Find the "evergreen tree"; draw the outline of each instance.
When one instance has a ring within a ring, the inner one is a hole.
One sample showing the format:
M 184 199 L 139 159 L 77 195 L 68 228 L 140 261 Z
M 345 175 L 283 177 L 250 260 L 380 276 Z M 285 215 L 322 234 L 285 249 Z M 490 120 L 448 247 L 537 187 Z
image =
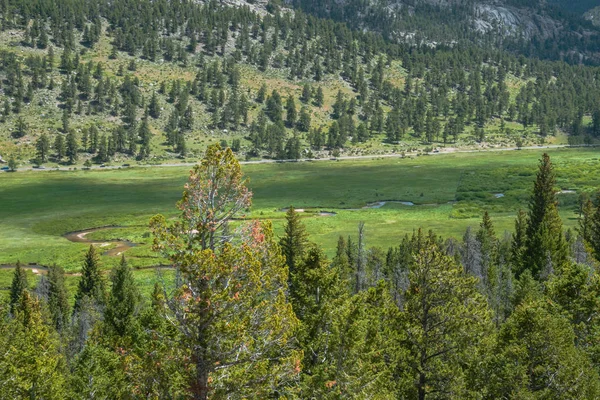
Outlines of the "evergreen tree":
M 597 367 L 600 365 L 600 316 L 597 312 L 600 306 L 600 277 L 597 272 L 584 265 L 572 262 L 568 262 L 556 272 L 548 282 L 547 289 L 548 296 L 563 309 L 568 317 L 575 334 L 577 346 L 585 351 Z
M 28 132 L 28 128 L 23 118 L 19 117 L 16 122 L 16 125 L 14 130 L 12 133 L 12 137 L 15 138 L 21 138 L 25 136 Z
M 272 122 L 276 123 L 282 120 L 282 109 L 283 111 L 281 97 L 277 91 L 274 89 L 272 93 L 267 100 L 265 108 L 265 112 Z
M 266 84 L 263 84 L 259 89 L 259 90 L 257 93 L 256 101 L 261 104 L 265 101 L 267 93 L 267 88 Z
M 152 118 L 156 119 L 160 117 L 160 107 L 158 102 L 158 98 L 156 94 L 156 92 L 153 92 L 151 99 L 148 105 L 148 113 Z
M 25 269 L 24 269 L 19 261 L 18 261 L 14 270 L 11 284 L 9 301 L 11 313 L 15 313 L 15 308 L 19 303 L 24 291 L 28 291 L 29 287 Z
M 14 172 L 17 170 L 18 166 L 17 160 L 15 159 L 14 155 L 12 155 L 9 157 L 8 164 L 9 171 Z
M 57 135 L 54 142 L 54 147 L 56 158 L 59 162 L 63 159 L 65 155 L 67 150 L 65 140 L 63 136 L 64 135 L 58 134 Z
M 523 269 L 527 238 L 526 234 L 527 228 L 527 213 L 523 210 L 519 210 L 515 222 L 515 229 L 512 235 L 511 252 L 511 262 L 517 279 L 525 269 Z
M 304 351 L 301 392 L 301 398 L 336 398 L 340 393 L 351 393 L 358 398 L 376 397 L 393 398 L 396 384 L 393 374 L 393 366 L 397 356 L 392 349 L 396 349 L 398 334 L 397 330 L 398 310 L 383 285 L 362 292 L 350 298 L 336 268 L 330 268 L 324 255 L 314 246 L 307 250 L 305 259 L 301 262 L 292 278 L 294 289 L 291 293 L 292 305 L 301 322 L 301 326 L 298 338 Z
M 580 216 L 578 226 L 578 232 L 586 244 L 591 245 L 592 241 L 593 223 L 592 224 L 595 209 L 591 200 L 589 199 L 583 201 L 580 210 Z
M 99 263 L 99 259 L 94 246 L 91 245 L 86 253 L 80 279 L 78 285 L 78 289 L 75 297 L 74 314 L 80 310 L 84 297 L 87 297 L 98 305 L 103 306 L 106 302 L 106 296 L 104 279 L 101 274 Z
M 296 123 L 297 117 L 297 113 L 295 101 L 292 95 L 289 95 L 286 101 L 286 122 L 289 128 L 290 127 L 294 127 Z
M 302 94 L 300 98 L 302 102 L 307 104 L 311 102 L 310 101 L 312 97 L 312 89 L 309 84 L 305 84 L 303 87 Z
M 37 299 L 25 290 L 15 308 L 14 319 L 8 322 L 0 322 L 0 376 L 0 399 L 42 399 L 57 400 L 67 398 L 67 388 L 65 387 L 66 363 L 63 356 L 59 351 L 59 343 L 52 329 L 43 322 L 41 307 Z
M 54 327 L 60 332 L 64 330 L 67 326 L 69 321 L 70 311 L 69 297 L 65 282 L 65 277 L 64 268 L 55 265 L 49 267 L 47 276 L 48 284 L 48 297 L 47 302 Z
M 311 124 L 311 115 L 308 109 L 308 107 L 304 106 L 302 106 L 302 107 L 299 114 L 297 125 L 298 129 L 302 132 L 309 132 Z
M 316 93 L 315 98 L 315 102 L 316 106 L 321 107 L 324 105 L 324 94 L 323 89 L 319 86 Z
M 548 155 L 544 154 L 541 160 L 532 196 L 530 201 L 528 222 L 526 232 L 526 240 L 523 269 L 531 269 L 534 276 L 542 278 L 565 262 L 567 258 L 567 248 L 562 229 L 562 223 L 559 215 L 555 191 L 555 177 L 552 164 Z
M 123 362 L 118 353 L 96 343 L 91 341 L 77 355 L 71 362 L 71 370 L 69 376 L 69 385 L 73 393 L 82 398 L 125 398 L 129 397 L 127 391 L 127 382 L 122 364 Z
M 465 377 L 469 376 L 469 358 L 477 353 L 477 348 L 482 345 L 482 338 L 491 331 L 490 313 L 485 300 L 477 291 L 475 278 L 463 274 L 462 270 L 453 259 L 441 252 L 434 238 L 430 236 L 426 245 L 415 256 L 415 261 L 409 268 L 409 286 L 406 292 L 402 316 L 403 329 L 409 334 L 403 340 L 403 345 L 408 352 L 407 376 L 409 385 L 401 397 L 423 399 L 442 394 L 446 397 L 466 398 L 471 389 L 465 383 Z
M 484 374 L 486 390 L 491 398 L 504 398 L 508 397 L 562 399 L 567 393 L 574 398 L 598 398 L 599 389 L 597 373 L 584 353 L 574 346 L 574 335 L 567 319 L 552 309 L 552 304 L 543 298 L 529 300 L 517 307 L 500 330 L 496 347 L 491 349 L 492 359 L 489 365 L 490 372 Z
M 245 93 L 242 93 L 239 100 L 239 113 L 244 124 L 248 124 L 248 113 L 250 106 L 248 99 Z
M 286 213 L 285 235 L 280 240 L 280 245 L 291 275 L 293 274 L 298 263 L 303 259 L 305 250 L 308 243 L 308 235 L 304 225 L 300 219 L 300 216 L 293 206 L 290 206 Z
M 137 311 L 139 300 L 139 296 L 132 272 L 127 263 L 123 254 L 119 266 L 111 271 L 111 279 L 112 285 L 105 313 L 105 323 L 108 328 L 109 332 L 113 332 L 119 336 L 124 336 L 131 328 L 133 323 L 133 319 Z
M 78 157 L 78 153 L 79 147 L 77 139 L 75 132 L 72 130 L 67 134 L 66 141 L 66 154 L 69 159 L 69 164 L 73 164 L 77 161 Z
M 190 377 L 190 391 L 195 398 L 206 399 L 213 394 L 218 397 L 226 396 L 234 390 L 236 395 L 265 397 L 284 388 L 283 383 L 295 375 L 294 368 L 300 364 L 300 354 L 293 349 L 292 341 L 298 322 L 286 298 L 288 275 L 284 257 L 275 241 L 269 224 L 253 223 L 241 237 L 241 243 L 232 245 L 221 227 L 250 203 L 250 194 L 241 175 L 241 168 L 230 149 L 223 150 L 217 145 L 209 147 L 201 164 L 192 171 L 183 197 L 178 206 L 182 212 L 180 220 L 170 228 L 163 216 L 154 217 L 150 225 L 155 237 L 156 248 L 168 251 L 172 264 L 178 266 L 185 284 L 180 293 L 168 302 L 176 320 L 176 325 L 190 354 L 194 373 Z M 192 237 L 188 234 L 192 226 L 199 232 Z
M 37 158 L 40 163 L 44 163 L 48 161 L 48 157 L 50 149 L 50 143 L 47 135 L 44 133 L 36 140 L 36 154 Z

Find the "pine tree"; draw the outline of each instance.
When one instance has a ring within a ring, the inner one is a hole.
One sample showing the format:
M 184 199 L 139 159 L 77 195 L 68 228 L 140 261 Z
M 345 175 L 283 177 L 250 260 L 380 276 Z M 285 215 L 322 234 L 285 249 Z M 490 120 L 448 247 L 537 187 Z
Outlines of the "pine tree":
M 103 306 L 106 302 L 106 296 L 104 279 L 101 274 L 99 263 L 99 259 L 94 246 L 91 245 L 86 253 L 84 263 L 81 274 L 82 274 L 78 284 L 78 289 L 75 298 L 74 313 L 79 311 L 84 297 L 87 297 L 94 301 L 97 305 Z
M 176 326 L 182 336 L 194 373 L 189 376 L 190 390 L 195 399 L 207 399 L 213 394 L 221 398 L 234 390 L 236 395 L 265 397 L 281 389 L 282 383 L 298 374 L 293 369 L 300 364 L 301 354 L 293 349 L 292 342 L 298 322 L 286 297 L 288 274 L 284 258 L 274 239 L 270 224 L 256 222 L 247 227 L 234 247 L 222 226 L 250 204 L 251 194 L 246 187 L 239 163 L 229 148 L 222 150 L 217 144 L 209 147 L 203 160 L 191 173 L 184 195 L 177 207 L 182 211 L 179 221 L 170 225 L 163 216 L 157 216 L 150 223 L 156 249 L 167 252 L 173 265 L 179 268 L 184 284 L 179 294 L 167 302 L 176 319 Z M 195 229 L 198 233 L 190 237 L 190 229 Z
M 118 356 L 119 354 L 106 346 L 101 345 L 91 340 L 70 362 L 69 385 L 71 391 L 81 398 L 126 398 L 131 396 L 131 388 L 128 387 L 123 364 L 127 358 Z
M 21 138 L 25 136 L 28 132 L 28 128 L 23 118 L 19 117 L 16 122 L 16 125 L 14 130 L 12 133 L 12 137 L 15 138 Z
M 48 158 L 48 154 L 50 150 L 50 143 L 48 137 L 44 132 L 37 140 L 36 143 L 36 152 L 37 158 L 40 163 L 44 163 L 47 162 Z
M 293 275 L 297 265 L 301 261 L 304 256 L 305 249 L 308 244 L 308 235 L 304 225 L 300 219 L 300 216 L 293 206 L 290 206 L 286 213 L 285 235 L 280 240 L 280 244 L 282 252 L 286 259 L 286 263 L 289 269 L 291 275 Z
M 20 265 L 22 264 L 18 261 L 14 270 L 13 275 L 10 291 L 9 301 L 11 313 L 14 313 L 16 307 L 19 303 L 24 291 L 28 290 L 29 288 L 28 282 L 25 269 Z
M 558 207 L 555 192 L 555 177 L 552 164 L 548 155 L 544 153 L 539 165 L 539 169 L 529 207 L 528 222 L 526 232 L 526 240 L 523 269 L 530 269 L 535 277 L 542 278 L 550 271 L 560 266 L 567 258 L 567 248 L 562 229 L 562 223 L 558 211 Z
M 210 250 L 184 250 L 179 239 L 172 241 L 159 230 L 154 230 L 158 243 L 172 255 L 172 262 L 180 268 L 185 285 L 180 295 L 168 300 L 187 353 L 191 355 L 191 362 L 194 373 L 189 375 L 189 390 L 194 398 L 203 399 L 212 398 L 212 394 L 222 397 L 234 392 L 236 396 L 264 398 L 285 388 L 285 382 L 297 376 L 302 353 L 294 349 L 293 343 L 298 322 L 284 294 L 287 290 L 287 268 L 268 224 L 263 225 L 257 222 L 250 227 L 247 236 L 243 235 L 241 244 L 234 246 L 227 242 L 217 253 Z
M 155 119 L 159 118 L 160 116 L 160 107 L 158 103 L 158 99 L 156 93 L 157 92 L 153 92 L 150 102 L 148 105 L 148 112 L 151 117 Z
M 266 84 L 263 84 L 259 89 L 259 90 L 257 93 L 256 101 L 261 104 L 265 101 L 267 93 L 267 88 Z
M 489 370 L 484 374 L 486 390 L 491 398 L 538 398 L 559 399 L 564 398 L 567 392 L 574 398 L 596 398 L 600 395 L 597 372 L 591 365 L 589 358 L 580 350 L 575 347 L 575 337 L 567 319 L 555 310 L 551 302 L 544 298 L 529 299 L 519 306 L 500 329 L 496 345 L 490 351 L 491 362 L 487 363 Z
M 59 349 L 59 344 L 55 334 L 47 324 L 43 321 L 41 308 L 38 300 L 28 292 L 24 291 L 15 308 L 14 319 L 7 323 L 0 322 L 0 379 L 0 399 L 39 399 L 58 400 L 68 397 L 65 384 L 66 370 L 66 363 Z
M 244 124 L 248 124 L 248 113 L 250 106 L 248 99 L 245 93 L 241 93 L 243 94 L 240 96 L 238 108 L 239 108 L 239 113 Z
M 295 101 L 292 95 L 289 95 L 286 101 L 286 122 L 289 128 L 290 127 L 294 127 L 296 123 L 297 117 L 297 113 Z
M 105 162 L 109 160 L 109 148 L 107 143 L 107 139 L 105 135 L 102 135 L 99 140 L 98 145 L 98 149 L 97 160 L 100 162 Z
M 444 255 L 435 241 L 435 237 L 430 236 L 425 246 L 415 254 L 415 260 L 409 268 L 409 286 L 406 292 L 402 316 L 403 329 L 409 333 L 403 340 L 403 347 L 408 351 L 406 368 L 409 386 L 402 397 L 424 400 L 437 393 L 452 393 L 451 397 L 466 398 L 470 388 L 465 385 L 465 377 L 469 375 L 469 358 L 478 352 L 474 350 L 483 345 L 482 338 L 491 331 L 491 316 L 485 300 L 477 291 L 475 278 L 464 274 L 462 270 L 451 257 Z
M 144 116 L 141 123 L 138 128 L 138 132 L 137 134 L 140 138 L 142 142 L 143 143 L 150 142 L 152 134 L 150 130 L 150 128 L 147 116 Z
M 300 98 L 303 103 L 310 103 L 310 102 L 312 95 L 312 90 L 309 84 L 305 84 L 303 87 L 301 98 Z
M 66 154 L 69 159 L 69 164 L 73 164 L 77 161 L 78 157 L 78 153 L 79 147 L 77 139 L 75 132 L 72 130 L 67 134 L 66 141 Z
M 119 265 L 111 271 L 111 277 L 112 285 L 105 313 L 105 322 L 109 332 L 113 332 L 117 335 L 122 337 L 130 330 L 133 323 L 133 319 L 138 308 L 139 296 L 132 272 L 127 264 L 124 254 Z
M 527 226 L 527 213 L 523 210 L 519 210 L 515 222 L 515 229 L 512 235 L 511 252 L 511 263 L 517 279 L 523 271 L 524 259 L 524 253 L 526 250 L 526 244 L 527 238 L 526 234 Z
M 9 171 L 14 172 L 17 170 L 18 166 L 17 160 L 16 160 L 14 155 L 11 154 L 8 160 L 8 165 Z
M 268 98 L 266 102 L 265 111 L 266 115 L 269 117 L 272 122 L 277 123 L 282 120 L 282 112 L 283 110 L 281 97 L 279 93 L 274 89 L 272 93 Z
M 311 124 L 311 116 L 307 106 L 303 106 L 300 111 L 297 125 L 299 130 L 302 132 L 309 132 Z
M 317 92 L 315 96 L 315 102 L 316 106 L 321 107 L 324 105 L 324 94 L 323 89 L 319 86 L 317 90 Z
M 57 135 L 54 142 L 54 148 L 56 156 L 56 159 L 60 162 L 64 157 L 66 153 L 66 144 L 63 135 L 59 134 L 57 134 Z
M 585 243 L 591 245 L 592 241 L 593 224 L 593 220 L 595 212 L 593 204 L 591 200 L 587 199 L 583 204 L 581 208 L 580 217 L 578 225 L 578 233 L 583 239 Z
M 47 302 L 54 327 L 60 332 L 67 327 L 69 321 L 70 311 L 69 297 L 65 282 L 65 277 L 64 268 L 55 265 L 49 267 L 47 276 L 48 284 L 48 297 Z
M 477 240 L 479 240 L 484 273 L 484 277 L 488 275 L 490 269 L 495 262 L 497 247 L 497 241 L 491 219 L 487 210 L 485 210 L 479 230 L 477 233 Z

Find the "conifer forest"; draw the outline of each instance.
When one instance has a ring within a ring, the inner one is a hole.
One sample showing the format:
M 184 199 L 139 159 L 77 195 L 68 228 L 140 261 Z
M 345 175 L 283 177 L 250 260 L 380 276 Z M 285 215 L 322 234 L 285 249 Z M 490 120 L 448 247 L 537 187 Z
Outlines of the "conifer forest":
M 600 399 L 600 8 L 597 1 L 521 0 L 0 0 L 0 399 L 405 399 L 428 400 L 457 399 Z

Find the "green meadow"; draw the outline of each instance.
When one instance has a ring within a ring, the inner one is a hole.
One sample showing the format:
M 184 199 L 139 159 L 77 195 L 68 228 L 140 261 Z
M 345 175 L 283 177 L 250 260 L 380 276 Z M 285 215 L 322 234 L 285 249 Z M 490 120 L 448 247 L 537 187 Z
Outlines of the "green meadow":
M 303 218 L 312 239 L 332 255 L 339 235 L 355 235 L 359 221 L 365 221 L 367 245 L 385 248 L 396 244 L 403 235 L 417 228 L 432 229 L 442 236 L 460 238 L 468 226 L 477 226 L 484 209 L 491 213 L 499 235 L 511 229 L 517 209 L 526 208 L 538 161 L 544 149 L 534 150 L 449 154 L 399 158 L 243 165 L 254 195 L 252 206 L 246 218 L 272 219 L 277 234 L 282 232 L 285 206 L 293 205 L 304 210 Z M 166 262 L 151 251 L 151 239 L 146 225 L 157 212 L 173 218 L 177 215 L 175 204 L 181 196 L 190 167 L 134 168 L 114 170 L 21 172 L 0 174 L 0 264 L 29 263 L 48 265 L 55 263 L 61 265 L 75 278 L 88 243 L 74 243 L 64 237 L 65 233 L 100 227 L 110 227 L 87 234 L 86 239 L 96 241 L 127 240 L 138 245 L 125 251 L 130 264 L 138 269 L 137 276 L 142 286 L 149 287 L 156 278 L 153 269 L 141 269 Z M 549 150 L 557 172 L 561 216 L 566 227 L 573 228 L 577 225 L 579 197 L 582 193 L 591 194 L 600 186 L 600 153 L 593 149 Z M 118 262 L 119 255 L 106 255 L 117 243 L 99 245 L 104 267 L 108 270 Z M 7 288 L 10 281 L 10 270 L 0 270 L 0 288 Z M 379 208 L 363 208 L 375 202 L 387 202 Z M 411 201 L 414 205 L 399 204 Z

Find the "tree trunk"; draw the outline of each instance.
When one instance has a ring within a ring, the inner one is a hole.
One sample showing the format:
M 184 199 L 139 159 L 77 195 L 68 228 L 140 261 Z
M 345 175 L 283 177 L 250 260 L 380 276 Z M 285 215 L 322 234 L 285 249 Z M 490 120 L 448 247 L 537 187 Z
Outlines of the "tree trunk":
M 421 400 L 425 400 L 426 396 L 426 376 L 424 372 L 419 373 L 418 395 L 418 399 Z
M 204 354 L 203 350 L 199 350 L 195 352 L 193 357 L 196 368 L 196 372 L 192 379 L 192 381 L 190 384 L 190 389 L 192 396 L 194 400 L 208 400 L 209 389 L 208 385 L 209 371 Z

